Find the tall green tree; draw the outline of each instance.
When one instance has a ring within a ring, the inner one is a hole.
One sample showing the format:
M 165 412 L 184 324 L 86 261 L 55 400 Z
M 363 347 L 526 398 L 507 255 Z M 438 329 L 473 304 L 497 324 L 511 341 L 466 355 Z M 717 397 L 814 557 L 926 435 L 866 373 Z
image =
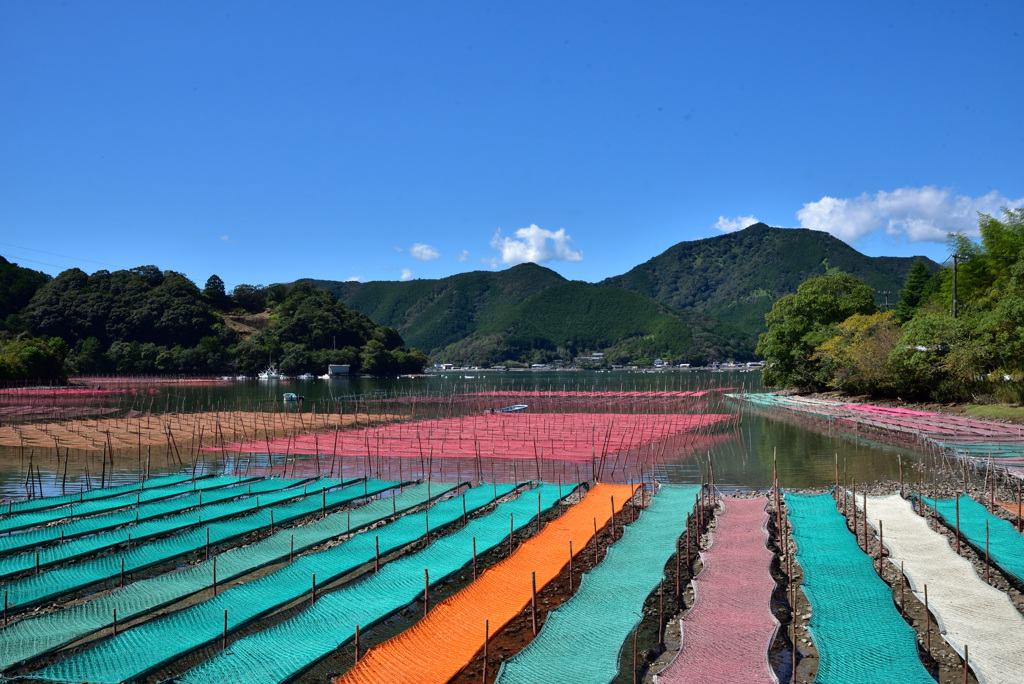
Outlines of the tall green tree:
M 909 273 L 905 286 L 899 293 L 899 301 L 896 308 L 896 318 L 902 322 L 909 320 L 914 314 L 922 302 L 930 283 L 932 276 L 928 268 L 922 260 L 918 259 L 914 263 Z
M 796 293 L 779 299 L 765 318 L 768 330 L 760 336 L 756 353 L 767 362 L 762 377 L 766 386 L 790 386 L 809 389 L 819 389 L 825 387 L 830 379 L 829 374 L 821 370 L 821 361 L 813 357 L 814 349 L 836 335 L 836 326 L 854 314 L 872 314 L 877 311 L 872 288 L 860 280 L 846 273 L 836 273 L 807 280 L 799 286 Z

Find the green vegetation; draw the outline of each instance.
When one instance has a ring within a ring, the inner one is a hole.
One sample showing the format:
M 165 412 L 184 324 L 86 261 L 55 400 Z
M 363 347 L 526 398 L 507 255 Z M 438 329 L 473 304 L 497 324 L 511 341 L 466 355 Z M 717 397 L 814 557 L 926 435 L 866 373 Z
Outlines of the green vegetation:
M 437 356 L 477 365 L 507 362 L 544 363 L 559 358 L 569 363 L 576 355 L 595 350 L 604 350 L 604 364 L 636 363 L 649 366 L 657 357 L 673 363 L 742 358 L 752 358 L 752 337 L 734 327 L 700 315 L 674 313 L 648 298 L 613 288 L 604 288 L 581 282 L 564 282 L 537 293 L 480 328 L 467 338 L 442 350 Z
M 780 298 L 767 317 L 768 331 L 761 336 L 758 351 L 768 362 L 764 375 L 766 385 L 819 389 L 829 387 L 847 391 L 943 401 L 981 400 L 1020 403 L 1024 398 L 1024 209 L 1004 209 L 1002 219 L 979 215 L 980 241 L 976 242 L 961 234 L 949 235 L 949 246 L 957 256 L 955 296 L 952 267 L 930 276 L 916 263 L 902 291 L 904 299 L 895 312 L 875 313 L 867 301 L 871 288 L 862 283 L 856 312 L 842 304 L 852 291 L 818 292 L 834 310 L 834 315 L 817 319 L 791 297 Z M 799 287 L 803 290 L 821 279 L 811 279 Z M 842 273 L 848 283 L 861 282 Z
M 769 386 L 815 387 L 825 385 L 836 359 L 822 359 L 815 355 L 815 350 L 836 335 L 839 324 L 855 314 L 873 314 L 876 309 L 871 288 L 858 279 L 845 273 L 831 273 L 824 276 L 809 279 L 799 286 L 795 294 L 787 295 L 778 301 L 766 317 L 767 331 L 760 336 L 756 353 L 768 362 L 763 374 L 763 382 Z
M 419 372 L 427 362 L 424 353 L 407 349 L 399 333 L 343 306 L 328 292 L 305 285 L 237 286 L 229 297 L 220 278 L 212 275 L 202 291 L 184 275 L 150 266 L 112 272 L 101 270 L 89 275 L 78 269 L 66 270 L 50 281 L 21 277 L 19 294 L 36 282 L 32 295 L 17 313 L 7 315 L 0 336 L 0 381 L 29 381 L 63 379 L 70 373 L 213 374 L 242 371 L 250 374 L 275 361 L 285 373 L 324 372 L 329 363 L 351 364 L 353 370 L 379 374 Z M 251 319 L 259 325 L 248 327 L 235 321 Z M 0 304 L 11 309 L 13 297 L 9 295 Z
M 14 337 L 0 335 L 0 381 L 5 382 L 40 381 L 61 380 L 66 379 L 64 364 L 67 353 L 67 346 L 59 337 L 46 340 L 28 337 L 21 334 Z
M 753 359 L 753 336 L 735 327 L 696 312 L 676 312 L 648 297 L 620 289 L 569 281 L 549 269 L 528 262 L 500 272 L 469 272 L 438 280 L 358 283 L 353 282 L 303 281 L 332 291 L 349 306 L 386 325 L 394 327 L 410 343 L 428 350 L 433 360 L 474 365 L 545 363 L 559 358 L 569 363 L 575 355 L 599 351 L 606 353 L 602 365 L 633 363 L 648 365 L 658 358 L 674 362 L 703 363 L 709 360 Z
M 982 418 L 1005 421 L 1018 422 L 1024 422 L 1024 406 L 983 405 L 977 404 L 970 404 L 966 406 L 966 412 L 970 415 Z
M 680 311 L 696 311 L 736 325 L 754 336 L 765 331 L 765 317 L 776 299 L 795 292 L 799 284 L 809 278 L 825 275 L 830 267 L 857 277 L 872 289 L 876 305 L 884 303 L 886 291 L 892 304 L 916 259 L 892 257 L 867 257 L 827 233 L 803 229 L 772 228 L 764 224 L 756 224 L 743 230 L 709 239 L 680 243 L 622 275 L 607 279 L 599 284 L 624 289 L 653 298 L 667 306 Z M 918 258 L 931 274 L 939 269 L 938 265 L 925 258 Z
M 349 307 L 362 312 L 381 324 L 395 328 L 409 344 L 425 350 L 434 355 L 442 349 L 465 339 L 487 324 L 502 316 L 531 296 L 549 287 L 567 282 L 563 277 L 551 270 L 531 263 L 525 263 L 503 271 L 493 272 L 479 271 L 459 274 L 437 280 L 422 279 L 403 282 L 383 281 L 364 283 L 309 280 L 303 281 L 330 291 Z
M 18 314 L 28 303 L 39 288 L 50 280 L 50 276 L 44 273 L 21 267 L 8 261 L 0 255 L 0 328 L 10 331 L 18 331 L 23 329 L 23 324 Z

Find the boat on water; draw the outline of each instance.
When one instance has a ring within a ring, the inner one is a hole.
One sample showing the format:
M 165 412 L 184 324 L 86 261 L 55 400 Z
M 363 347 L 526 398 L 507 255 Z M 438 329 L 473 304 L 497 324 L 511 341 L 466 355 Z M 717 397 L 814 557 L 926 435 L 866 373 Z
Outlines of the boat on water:
M 296 376 L 296 379 L 301 380 L 312 380 L 317 379 L 315 375 L 307 372 Z
M 521 412 L 525 411 L 528 407 L 528 405 L 522 404 L 518 404 L 505 407 L 494 409 L 487 409 L 487 412 L 494 413 L 514 413 Z
M 295 394 L 295 393 L 288 392 L 283 394 L 283 401 L 286 403 L 296 403 L 300 402 L 304 400 L 304 396 Z
M 284 378 L 277 368 L 271 365 L 266 369 L 258 373 L 258 380 L 279 380 Z

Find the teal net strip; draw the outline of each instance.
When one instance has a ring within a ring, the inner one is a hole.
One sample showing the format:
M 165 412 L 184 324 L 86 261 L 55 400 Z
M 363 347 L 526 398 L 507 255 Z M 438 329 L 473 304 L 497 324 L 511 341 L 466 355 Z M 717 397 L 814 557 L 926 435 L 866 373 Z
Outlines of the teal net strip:
M 370 534 L 360 534 L 328 549 L 300 557 L 273 573 L 229 589 L 201 603 L 126 631 L 70 658 L 33 674 L 32 678 L 63 681 L 116 682 L 136 679 L 222 636 L 226 610 L 228 632 L 234 630 L 295 600 L 310 596 L 314 576 L 322 584 L 341 578 L 374 560 L 378 543 L 381 554 L 392 553 L 426 536 L 428 522 L 432 528 L 440 528 L 462 518 L 463 510 L 474 511 L 495 501 L 495 491 L 500 498 L 513 490 L 514 485 L 478 486 L 467 491 L 464 498 L 456 497 L 436 504 L 424 512 L 408 515 L 375 530 Z
M 136 509 L 138 524 L 131 513 L 116 513 L 78 521 L 98 533 L 80 538 L 67 539 L 62 543 L 39 550 L 0 558 L 0 580 L 36 568 L 44 568 L 82 558 L 121 544 L 134 544 L 199 525 L 212 523 L 255 510 L 255 496 L 280 491 L 290 494 L 290 498 L 299 498 L 307 493 L 302 486 L 310 481 L 295 479 L 271 478 L 254 483 L 225 488 L 205 493 L 199 493 L 142 506 Z M 198 506 L 197 510 L 179 514 L 179 511 Z M 87 534 L 79 528 L 78 534 Z
M 992 514 L 983 506 L 966 495 L 960 495 L 959 500 L 960 524 L 960 533 L 972 546 L 983 554 L 986 547 L 986 520 L 988 524 L 988 546 L 990 559 L 1004 571 L 1019 581 L 1024 582 L 1024 536 L 1017 532 L 1012 523 Z M 955 529 L 957 499 L 936 499 L 922 498 L 925 505 L 936 509 L 948 526 Z
M 143 504 L 133 508 L 89 517 L 80 517 L 45 527 L 19 532 L 0 538 L 0 556 L 35 548 L 45 544 L 100 532 L 146 520 L 175 514 L 196 506 L 214 503 L 240 497 L 250 493 L 257 494 L 274 491 L 282 488 L 273 483 L 283 481 L 272 479 L 250 481 L 219 489 L 193 492 L 189 489 L 187 494 Z M 138 539 L 133 532 L 132 540 Z M 349 478 L 348 482 L 357 481 Z
M 876 681 L 935 684 L 919 659 L 916 631 L 905 622 L 896 609 L 891 588 L 877 576 L 871 558 L 862 551 L 847 527 L 847 522 L 830 495 L 803 495 L 787 492 L 785 498 L 796 546 L 795 557 L 803 571 L 802 589 L 811 604 L 810 632 L 820 659 L 816 681 L 840 684 L 857 684 Z
M 263 540 L 223 552 L 214 560 L 204 561 L 181 570 L 133 583 L 88 602 L 15 622 L 0 631 L 0 667 L 42 655 L 111 625 L 115 609 L 121 622 L 136 618 L 212 587 L 214 561 L 219 584 L 289 557 L 292 549 L 297 553 L 345 534 L 350 530 L 354 532 L 424 504 L 428 499 L 428 485 L 424 483 L 410 487 L 392 498 L 376 500 L 354 510 L 337 512 L 315 522 L 281 530 Z M 364 482 L 328 495 L 328 507 L 344 497 L 363 496 L 382 490 L 382 485 L 395 486 L 400 483 Z M 319 510 L 321 496 L 315 495 L 290 506 L 297 515 L 288 517 L 294 519 Z M 439 497 L 455 486 L 442 486 L 435 483 L 429 491 L 429 497 Z M 265 510 L 258 514 L 263 527 L 269 525 L 269 516 Z M 275 509 L 275 523 L 285 511 L 284 507 Z
M 73 502 L 61 507 L 15 515 L 0 519 L 0 533 L 10 532 L 53 523 L 64 520 L 72 520 L 76 517 L 86 516 L 126 508 L 134 507 L 144 503 L 163 500 L 200 491 L 225 487 L 259 479 L 221 476 L 198 480 L 185 484 L 137 491 L 131 494 L 96 500 L 81 502 Z
M 318 598 L 317 603 L 298 615 L 278 625 L 238 640 L 227 649 L 176 679 L 191 684 L 233 681 L 266 684 L 290 680 L 353 638 L 356 624 L 365 630 L 421 597 L 423 593 L 424 569 L 428 570 L 431 587 L 437 585 L 472 562 L 474 537 L 478 556 L 492 549 L 508 539 L 511 519 L 517 530 L 534 523 L 539 507 L 542 512 L 551 509 L 559 499 L 572 493 L 578 485 L 541 484 L 537 489 L 523 492 L 517 499 L 501 503 L 495 511 L 432 543 L 424 550 L 392 562 L 364 581 Z
M 182 474 L 158 477 L 139 482 L 93 489 L 74 493 L 10 502 L 5 506 L 0 507 L 0 515 L 4 515 L 34 511 L 61 506 L 74 502 L 81 502 L 112 497 L 143 490 L 154 489 L 183 483 L 191 479 L 189 475 Z
M 281 525 L 321 510 L 323 501 L 319 494 L 312 494 L 294 503 L 273 508 L 277 503 L 294 498 L 288 491 L 258 496 L 259 510 L 255 513 L 182 532 L 174 536 L 145 543 L 116 556 L 112 555 L 53 569 L 13 581 L 0 588 L 7 592 L 10 608 L 22 610 L 59 597 L 120 576 L 122 559 L 124 564 L 124 573 L 129 574 L 152 566 L 171 561 L 186 554 L 206 547 L 208 533 L 210 546 L 228 542 L 255 531 L 270 527 L 272 518 L 275 525 Z M 326 494 L 326 507 L 333 508 L 367 496 L 363 487 L 357 485 Z M 373 494 L 398 486 L 396 482 L 372 481 L 367 492 Z M 337 486 L 341 483 L 336 480 L 320 480 L 310 492 Z
M 623 643 L 639 623 L 645 601 L 662 579 L 665 563 L 675 554 L 677 540 L 685 529 L 687 513 L 693 510 L 699 487 L 663 485 L 650 504 L 633 523 L 625 527 L 621 538 L 610 547 L 604 559 L 582 578 L 576 594 L 548 615 L 541 631 L 530 644 L 511 659 L 504 662 L 498 674 L 499 682 L 577 682 L 611 682 L 619 674 L 619 654 Z

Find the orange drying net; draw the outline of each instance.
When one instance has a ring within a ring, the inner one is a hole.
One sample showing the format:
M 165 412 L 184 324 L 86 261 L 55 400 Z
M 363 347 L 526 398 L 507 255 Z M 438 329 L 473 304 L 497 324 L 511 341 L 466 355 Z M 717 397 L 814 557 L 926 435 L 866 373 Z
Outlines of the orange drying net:
M 1022 509 L 1018 502 L 996 500 L 996 504 L 1002 508 L 1009 512 L 1015 516 L 1019 516 Z
M 612 498 L 617 513 L 636 490 L 633 485 L 598 484 L 577 504 L 560 517 L 547 524 L 540 533 L 522 543 L 512 555 L 491 567 L 467 587 L 440 603 L 411 628 L 372 649 L 345 675 L 336 680 L 334 684 L 348 684 L 377 682 L 421 684 L 431 682 L 446 683 L 466 667 L 483 646 L 486 620 L 492 636 L 528 606 L 531 600 L 531 573 L 535 572 L 538 593 L 567 566 L 570 540 L 574 555 L 578 555 L 594 535 L 594 520 L 600 530 L 612 516 Z

